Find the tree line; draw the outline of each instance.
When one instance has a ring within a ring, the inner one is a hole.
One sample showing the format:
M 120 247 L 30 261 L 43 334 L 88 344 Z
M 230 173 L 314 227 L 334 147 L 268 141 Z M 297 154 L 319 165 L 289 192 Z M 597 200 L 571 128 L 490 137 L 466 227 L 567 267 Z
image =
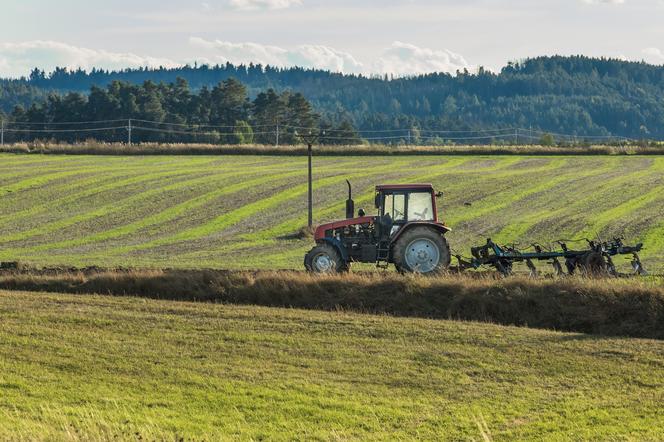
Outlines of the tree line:
M 567 57 L 555 56 L 534 58 L 508 64 L 497 74 L 481 68 L 474 72 L 460 71 L 455 74 L 438 73 L 400 78 L 380 76 L 345 75 L 322 70 L 297 68 L 279 68 L 254 64 L 245 65 L 187 66 L 177 68 L 133 69 L 110 71 L 95 69 L 91 71 L 59 69 L 47 74 L 37 68 L 24 79 L 0 82 L 0 107 L 8 113 L 18 103 L 28 108 L 33 101 L 54 92 L 89 92 L 94 87 L 110 87 L 113 82 L 141 84 L 148 80 L 156 84 L 177 84 L 178 77 L 186 80 L 196 94 L 206 94 L 221 81 L 233 78 L 244 84 L 253 104 L 261 93 L 271 89 L 279 96 L 287 91 L 297 91 L 303 95 L 323 121 L 336 127 L 343 124 L 354 127 L 362 134 L 396 131 L 395 142 L 408 140 L 430 142 L 436 133 L 442 131 L 474 131 L 516 127 L 583 137 L 620 137 L 664 140 L 664 67 L 638 62 L 577 56 Z
M 272 88 L 258 94 L 250 101 L 246 86 L 231 77 L 210 88 L 204 86 L 197 92 L 193 92 L 184 78 L 178 78 L 172 83 L 158 83 L 148 80 L 139 85 L 115 80 L 105 87 L 92 86 L 88 94 L 69 92 L 65 94 L 51 93 L 42 99 L 34 100 L 27 108 L 19 104 L 5 117 L 5 142 L 43 140 L 74 142 L 92 139 L 108 142 L 128 141 L 131 127 L 131 142 L 197 142 L 217 144 L 300 144 L 304 137 L 317 137 L 316 142 L 327 144 L 356 144 L 361 142 L 356 130 L 347 120 L 334 125 L 315 112 L 310 103 L 301 93 L 287 91 L 277 92 Z

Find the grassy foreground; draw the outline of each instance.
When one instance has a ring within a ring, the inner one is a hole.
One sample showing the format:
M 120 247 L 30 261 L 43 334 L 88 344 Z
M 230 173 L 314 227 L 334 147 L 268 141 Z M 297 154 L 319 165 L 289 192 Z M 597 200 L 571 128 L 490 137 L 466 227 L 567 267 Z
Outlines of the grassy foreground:
M 311 246 L 311 239 L 296 235 L 306 223 L 306 158 L 297 156 L 240 155 L 216 156 L 87 156 L 0 154 L 0 261 L 24 261 L 39 265 L 110 266 L 249 269 L 301 269 L 303 255 Z M 392 156 L 328 156 L 315 158 L 314 216 L 317 223 L 344 217 L 345 179 L 353 181 L 357 205 L 373 214 L 373 187 L 377 183 L 430 182 L 447 195 L 440 201 L 440 215 L 454 230 L 447 236 L 454 249 L 467 256 L 470 246 L 483 244 L 486 238 L 526 247 L 533 241 L 549 244 L 556 239 L 624 235 L 632 241 L 645 242 L 644 261 L 649 270 L 659 273 L 664 263 L 664 229 L 663 156 L 430 155 Z M 628 261 L 618 260 L 624 271 Z M 570 247 L 582 247 L 582 243 L 570 243 Z
M 664 434 L 664 342 L 597 337 L 482 324 L 350 314 L 203 304 L 103 296 L 0 292 L 0 439 L 17 440 L 163 439 L 216 440 L 223 438 L 262 439 L 418 439 L 569 440 L 663 440 Z

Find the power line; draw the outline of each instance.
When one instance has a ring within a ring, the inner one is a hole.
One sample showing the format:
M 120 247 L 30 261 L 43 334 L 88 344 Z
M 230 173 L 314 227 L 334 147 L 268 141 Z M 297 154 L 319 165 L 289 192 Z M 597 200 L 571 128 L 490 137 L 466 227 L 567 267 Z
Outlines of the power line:
M 513 137 L 513 133 L 508 134 L 493 135 L 470 137 L 446 137 L 445 140 L 453 141 L 456 140 L 487 139 Z M 402 136 L 385 136 L 383 137 L 363 137 L 363 139 L 368 141 L 385 140 L 395 140 L 406 139 Z M 320 138 L 323 140 L 357 140 L 359 137 L 335 137 L 321 136 Z M 432 140 L 441 139 L 438 137 L 420 137 L 420 139 L 425 139 Z
M 512 138 L 514 133 L 506 133 L 504 134 L 489 135 L 481 136 L 458 137 L 446 137 L 443 139 L 452 141 L 457 140 L 489 139 L 500 138 Z M 439 139 L 439 137 L 421 137 L 430 140 Z
M 627 139 L 629 138 L 617 135 L 587 135 L 565 134 L 559 133 L 539 130 L 535 129 L 523 129 L 519 128 L 518 131 L 528 132 L 533 133 L 537 133 L 543 135 L 550 135 L 560 137 L 574 138 L 589 139 L 616 139 L 618 138 L 623 139 Z M 520 136 L 529 136 L 521 134 Z
M 488 129 L 478 129 L 456 130 L 434 130 L 415 128 L 420 131 L 420 133 L 424 132 L 431 133 L 478 133 L 501 132 L 511 131 L 512 134 L 515 128 L 509 127 L 508 128 Z M 380 133 L 403 132 L 405 137 L 408 132 L 413 130 L 413 128 L 401 128 L 399 129 L 367 130 L 359 129 L 357 131 L 361 133 Z M 307 127 L 283 125 L 282 127 L 299 130 L 307 130 L 312 128 Z M 346 132 L 346 129 L 336 129 L 332 128 L 328 129 L 327 128 L 322 131 L 329 132 Z
M 358 130 L 359 132 L 366 133 L 378 133 L 401 132 L 406 132 L 410 129 L 386 129 L 382 130 Z M 281 128 L 286 128 L 298 130 L 310 130 L 316 128 L 297 126 L 282 125 Z M 344 129 L 324 128 L 326 129 L 319 129 L 323 132 L 346 132 L 346 130 Z
M 119 126 L 115 127 L 95 128 L 66 129 L 4 129 L 5 132 L 24 133 L 62 133 L 85 132 L 101 131 L 110 130 L 127 129 L 127 126 Z
M 124 122 L 128 119 L 115 119 L 113 120 L 104 120 L 86 121 L 64 122 L 45 122 L 41 123 L 37 122 L 29 122 L 11 121 L 7 121 L 7 124 L 14 125 L 38 125 L 42 126 L 53 125 L 73 125 L 94 124 L 111 123 L 120 122 Z
M 195 128 L 198 127 L 221 128 L 228 128 L 233 129 L 237 127 L 237 125 L 224 125 L 198 124 L 184 123 L 179 123 L 163 122 L 147 120 L 139 119 L 132 118 L 132 122 L 133 121 L 150 124 L 161 125 L 169 125 L 174 126 Z M 251 127 L 275 127 L 279 124 L 264 124 L 262 125 L 251 125 Z
M 495 129 L 463 130 L 436 130 L 420 129 L 420 132 L 433 133 L 478 133 L 501 132 L 508 132 L 512 133 L 516 128 L 508 128 Z
M 155 132 L 167 134 L 173 134 L 196 135 L 234 135 L 238 132 L 228 132 L 206 131 L 193 131 L 171 130 L 166 131 L 162 129 L 154 128 L 150 128 L 139 126 L 132 125 L 132 130 L 142 130 L 151 132 Z M 264 131 L 262 132 L 252 132 L 253 135 L 264 135 L 273 134 L 276 132 L 270 131 Z
M 3 133 L 61 133 L 94 132 L 117 130 L 140 130 L 158 133 L 196 136 L 213 135 L 217 136 L 232 135 L 237 132 L 229 131 L 203 130 L 208 128 L 213 129 L 237 129 L 241 126 L 233 125 L 192 124 L 163 122 L 133 118 L 131 119 L 117 119 L 62 122 L 19 122 L 3 121 Z M 538 140 L 544 135 L 549 135 L 562 139 L 611 140 L 634 141 L 629 138 L 617 135 L 580 135 L 551 132 L 531 128 L 525 129 L 518 127 L 506 127 L 506 128 L 449 130 L 427 129 L 417 129 L 419 133 L 418 139 L 431 141 L 443 139 L 447 141 L 478 140 L 509 138 L 517 136 L 523 139 Z M 370 141 L 410 140 L 413 135 L 410 129 L 405 129 L 357 130 L 358 137 L 346 136 L 335 136 L 335 134 L 346 133 L 346 129 L 324 129 L 292 125 L 270 124 L 250 125 L 251 128 L 272 128 L 276 130 L 260 130 L 251 134 L 255 135 L 281 135 L 281 129 L 285 129 L 286 133 L 299 130 L 316 130 L 324 140 L 356 140 L 360 137 L 365 140 Z M 127 121 L 127 126 L 98 127 L 90 128 L 47 128 L 50 126 L 107 124 Z M 24 126 L 42 126 L 37 129 L 25 128 Z M 145 125 L 168 126 L 166 127 L 146 127 Z M 133 122 L 144 123 L 138 126 L 132 124 Z M 177 127 L 182 129 L 173 129 Z
M 528 135 L 521 133 L 518 135 L 523 138 L 527 138 L 533 140 L 541 140 L 542 135 L 550 135 L 555 137 L 576 140 L 594 139 L 595 140 L 620 140 L 629 142 L 636 141 L 632 139 L 622 136 L 615 135 L 597 136 L 589 136 L 569 135 L 565 134 L 553 133 L 541 131 L 532 131 L 541 134 L 540 136 Z
M 141 126 L 132 126 L 132 129 L 169 134 L 198 135 L 233 135 L 236 133 L 223 133 L 211 131 L 192 131 L 170 130 L 167 132 L 157 128 L 149 128 Z M 513 136 L 510 132 L 509 134 L 503 134 L 479 136 L 461 137 L 446 137 L 446 140 L 461 140 L 482 139 L 503 138 Z M 380 141 L 404 139 L 404 136 L 378 136 L 374 137 L 364 137 L 362 138 L 368 141 Z M 321 140 L 357 140 L 359 137 L 352 137 L 348 136 L 344 137 L 320 135 Z M 273 135 L 277 132 L 271 131 L 263 131 L 259 132 L 253 132 L 252 135 Z M 426 139 L 435 139 L 438 137 L 420 137 Z

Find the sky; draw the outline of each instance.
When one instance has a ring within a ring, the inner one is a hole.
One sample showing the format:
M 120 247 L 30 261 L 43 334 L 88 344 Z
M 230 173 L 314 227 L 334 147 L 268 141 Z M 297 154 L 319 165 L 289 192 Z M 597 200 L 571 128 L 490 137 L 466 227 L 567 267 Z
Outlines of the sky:
M 574 55 L 603 56 L 664 65 L 664 0 L 340 0 L 334 1 L 312 0 L 112 0 L 2 0 L 0 35 L 0 77 L 21 77 L 36 66 L 48 72 L 56 66 L 116 69 L 145 66 L 176 66 L 185 64 L 248 63 L 322 68 L 347 73 L 408 75 L 430 72 L 453 72 L 464 69 L 475 70 L 480 66 L 497 71 L 508 62 L 541 55 Z

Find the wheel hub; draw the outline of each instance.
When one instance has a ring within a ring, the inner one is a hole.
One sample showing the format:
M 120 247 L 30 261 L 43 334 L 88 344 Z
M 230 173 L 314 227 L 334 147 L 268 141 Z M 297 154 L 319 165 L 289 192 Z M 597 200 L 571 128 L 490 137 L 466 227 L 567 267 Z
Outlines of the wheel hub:
M 326 273 L 331 272 L 335 268 L 335 264 L 333 259 L 329 255 L 325 254 L 318 254 L 313 260 L 313 264 L 316 270 L 321 273 Z
M 440 252 L 437 245 L 432 241 L 428 239 L 422 238 L 413 241 L 408 245 L 405 258 L 408 265 L 412 270 L 421 273 L 427 273 L 436 269 L 440 260 Z

